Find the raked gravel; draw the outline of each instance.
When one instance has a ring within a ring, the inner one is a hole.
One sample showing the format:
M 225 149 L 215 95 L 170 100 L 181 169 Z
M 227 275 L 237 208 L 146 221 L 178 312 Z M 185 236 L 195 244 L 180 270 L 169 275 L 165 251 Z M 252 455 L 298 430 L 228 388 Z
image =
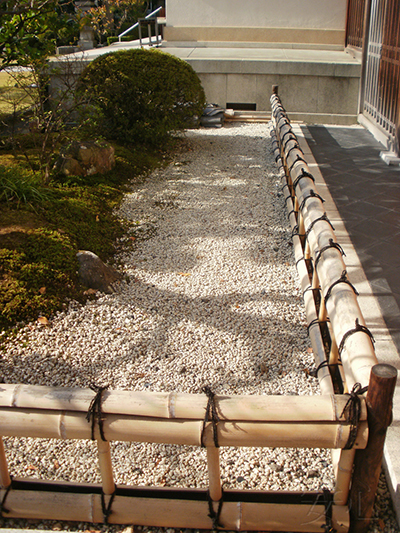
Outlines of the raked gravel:
M 168 167 L 157 170 L 125 196 L 118 215 L 131 222 L 131 228 L 120 244 L 122 250 L 117 259 L 125 278 L 113 295 L 100 294 L 83 306 L 72 302 L 67 310 L 50 319 L 49 327 L 29 323 L 9 345 L 0 363 L 4 382 L 76 387 L 107 384 L 111 389 L 185 392 L 198 393 L 205 384 L 218 394 L 263 394 L 308 395 L 319 394 L 318 382 L 306 372 L 315 365 L 308 337 L 300 287 L 294 262 L 290 232 L 267 127 L 263 124 L 236 124 L 217 129 L 190 130 L 186 133 L 182 148 Z M 221 453 L 222 482 L 225 488 L 257 489 L 314 490 L 333 487 L 333 475 L 329 450 L 222 448 Z M 111 445 L 116 484 L 192 487 L 208 487 L 205 450 L 191 447 L 116 442 Z M 100 482 L 95 445 L 91 442 L 8 438 L 4 441 L 12 475 L 58 480 Z

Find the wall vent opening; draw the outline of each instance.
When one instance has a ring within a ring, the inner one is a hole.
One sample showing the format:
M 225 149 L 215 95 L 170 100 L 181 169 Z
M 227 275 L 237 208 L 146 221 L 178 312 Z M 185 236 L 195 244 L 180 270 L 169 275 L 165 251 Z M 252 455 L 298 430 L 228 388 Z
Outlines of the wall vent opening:
M 229 102 L 227 103 L 226 104 L 226 109 L 231 109 L 239 111 L 256 111 L 256 104 L 254 103 L 233 103 Z

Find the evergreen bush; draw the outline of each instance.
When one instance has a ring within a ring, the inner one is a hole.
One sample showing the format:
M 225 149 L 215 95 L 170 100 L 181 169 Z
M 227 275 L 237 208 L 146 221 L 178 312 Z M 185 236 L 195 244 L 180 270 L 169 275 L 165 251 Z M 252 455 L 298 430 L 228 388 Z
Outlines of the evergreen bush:
M 156 145 L 164 141 L 171 132 L 191 127 L 201 115 L 205 105 L 205 95 L 198 76 L 189 64 L 169 54 L 156 50 L 133 49 L 106 54 L 99 57 L 86 67 L 79 80 L 79 92 L 84 95 L 94 115 L 96 110 L 100 118 L 101 135 L 107 138 L 125 141 L 133 141 Z

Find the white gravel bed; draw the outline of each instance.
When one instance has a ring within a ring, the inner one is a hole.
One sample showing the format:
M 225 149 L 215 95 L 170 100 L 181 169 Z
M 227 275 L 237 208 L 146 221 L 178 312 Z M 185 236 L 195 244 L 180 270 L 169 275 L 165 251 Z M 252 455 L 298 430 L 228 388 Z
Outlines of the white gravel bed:
M 235 124 L 219 129 L 201 129 L 187 132 L 184 147 L 170 166 L 156 171 L 126 196 L 118 214 L 134 224 L 121 243 L 123 250 L 117 259 L 127 278 L 113 295 L 102 295 L 82 306 L 72 302 L 68 310 L 52 317 L 48 327 L 32 324 L 24 328 L 10 344 L 0 363 L 4 382 L 77 387 L 108 384 L 111 389 L 188 392 L 198 393 L 205 384 L 218 394 L 265 394 L 308 395 L 319 394 L 318 382 L 305 371 L 315 365 L 308 338 L 299 280 L 295 267 L 285 206 L 271 153 L 268 129 L 264 124 Z M 223 488 L 287 490 L 316 490 L 334 486 L 329 450 L 225 448 L 220 450 Z M 116 483 L 123 484 L 207 488 L 206 451 L 192 447 L 122 443 L 111 444 Z M 94 442 L 6 438 L 5 445 L 12 475 L 58 480 L 100 482 Z

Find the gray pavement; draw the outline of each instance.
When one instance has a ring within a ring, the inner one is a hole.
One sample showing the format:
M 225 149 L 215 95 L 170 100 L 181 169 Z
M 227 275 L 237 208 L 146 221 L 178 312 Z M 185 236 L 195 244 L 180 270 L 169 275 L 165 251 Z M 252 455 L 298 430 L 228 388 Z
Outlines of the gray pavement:
M 360 293 L 359 303 L 367 325 L 375 337 L 375 350 L 379 362 L 391 364 L 397 368 L 400 376 L 400 177 L 400 166 L 389 167 L 379 158 L 379 152 L 385 148 L 366 130 L 360 126 L 353 127 L 313 125 L 297 125 L 297 134 L 302 140 L 302 148 L 317 180 L 317 188 L 326 201 L 326 211 L 335 228 L 336 235 L 346 254 L 345 260 L 350 278 Z M 384 460 L 387 479 L 399 522 L 400 518 L 400 378 L 396 388 L 393 410 L 393 422 L 387 433 Z

